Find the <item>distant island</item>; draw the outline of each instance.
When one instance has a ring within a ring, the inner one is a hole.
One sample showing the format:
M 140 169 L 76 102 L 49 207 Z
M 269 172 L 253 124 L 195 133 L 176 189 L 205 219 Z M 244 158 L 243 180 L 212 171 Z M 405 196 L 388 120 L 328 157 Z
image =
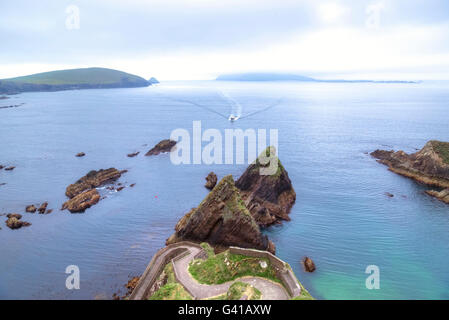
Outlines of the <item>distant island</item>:
M 146 87 L 154 83 L 155 78 L 152 78 L 152 81 L 148 81 L 141 77 L 131 74 L 116 70 L 104 68 L 81 68 L 77 69 L 61 70 L 41 73 L 25 76 L 0 80 L 0 94 L 11 94 L 34 91 L 53 91 L 83 89 L 116 88 Z
M 309 77 L 305 76 L 298 75 L 285 73 L 241 73 L 237 74 L 228 74 L 220 75 L 215 79 L 218 81 L 290 81 L 313 82 L 342 83 L 418 83 L 414 81 L 384 80 L 386 81 L 368 80 L 338 80 L 340 79 L 332 80 L 322 80 Z

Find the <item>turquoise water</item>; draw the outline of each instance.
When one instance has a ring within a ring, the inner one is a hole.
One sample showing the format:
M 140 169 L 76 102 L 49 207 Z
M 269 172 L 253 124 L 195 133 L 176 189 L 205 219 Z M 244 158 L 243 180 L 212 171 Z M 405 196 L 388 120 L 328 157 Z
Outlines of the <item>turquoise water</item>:
M 279 154 L 297 192 L 297 201 L 291 212 L 292 221 L 264 230 L 277 245 L 277 254 L 291 265 L 300 280 L 313 296 L 322 299 L 449 299 L 449 206 L 424 194 L 425 187 L 388 171 L 365 153 L 378 149 L 399 149 L 412 153 L 431 139 L 449 140 L 447 109 L 449 104 L 449 85 L 442 83 L 398 84 L 175 82 L 147 88 L 71 91 L 48 93 L 25 93 L 0 101 L 0 105 L 26 103 L 19 108 L 0 109 L 0 164 L 16 165 L 13 172 L 0 172 L 0 207 L 0 213 L 20 212 L 33 226 L 11 231 L 2 221 L 0 233 L 0 298 L 63 299 L 108 299 L 123 287 L 129 277 L 142 273 L 155 251 L 163 246 L 179 218 L 205 198 L 204 177 L 212 170 L 220 177 L 232 173 L 237 179 L 247 165 L 173 165 L 167 154 L 146 158 L 142 154 L 177 128 L 192 130 L 192 121 L 201 120 L 203 128 L 279 129 Z M 127 184 L 136 183 L 136 187 L 113 193 L 83 214 L 73 214 L 59 210 L 65 199 L 65 187 L 92 169 L 113 167 L 130 170 L 119 180 Z M 365 286 L 365 267 L 375 264 L 380 268 L 380 290 L 368 290 Z M 81 290 L 67 290 L 65 268 L 74 264 L 80 267 Z M 49 215 L 23 214 L 26 205 L 48 201 L 55 212 Z M 307 254 L 318 266 L 314 274 L 304 273 L 299 262 Z M 230 97 L 241 106 L 242 118 L 233 124 L 225 119 L 236 107 L 225 96 Z M 135 151 L 143 152 L 134 159 L 125 155 Z M 84 158 L 73 157 L 81 150 L 87 154 Z M 394 198 L 385 197 L 384 192 L 394 193 Z

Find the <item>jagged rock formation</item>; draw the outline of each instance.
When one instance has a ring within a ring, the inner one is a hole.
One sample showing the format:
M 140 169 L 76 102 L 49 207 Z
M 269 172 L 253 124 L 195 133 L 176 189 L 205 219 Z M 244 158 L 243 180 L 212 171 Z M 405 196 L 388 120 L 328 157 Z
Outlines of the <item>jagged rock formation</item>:
M 413 179 L 424 184 L 436 187 L 449 189 L 449 143 L 432 140 L 428 142 L 420 151 L 412 154 L 408 154 L 403 151 L 393 151 L 377 150 L 371 153 L 371 156 L 378 159 L 378 162 L 388 166 L 391 171 L 396 173 Z M 446 202 L 447 196 L 444 191 L 440 192 L 431 190 L 426 193 Z
M 96 204 L 100 201 L 100 195 L 96 189 L 90 189 L 92 190 L 85 191 L 77 195 L 71 199 L 64 203 L 61 209 L 62 210 L 68 209 L 71 213 L 79 213 L 83 212 L 88 208 Z
M 251 164 L 237 181 L 235 185 L 239 189 L 246 206 L 256 221 L 260 226 L 265 227 L 283 220 L 289 221 L 290 219 L 288 215 L 296 199 L 296 195 L 287 172 L 279 160 L 275 155 L 275 149 L 269 146 L 264 152 L 269 157 L 271 149 L 273 156 L 271 161 L 277 161 L 277 168 L 275 168 L 274 173 L 266 176 L 260 169 L 269 166 L 261 164 L 267 162 L 262 160 L 263 153 Z
M 167 152 L 171 152 L 173 148 L 176 144 L 178 142 L 168 139 L 166 139 L 161 141 L 157 144 L 150 150 L 144 155 L 147 156 L 157 155 L 161 153 Z
M 38 210 L 38 211 L 40 214 L 44 214 L 46 212 L 48 204 L 48 202 L 43 202 L 45 203 L 42 203 Z
M 93 170 L 86 175 L 80 179 L 75 183 L 68 186 L 65 194 L 70 198 L 72 198 L 84 191 L 101 186 L 105 184 L 114 182 L 121 176 L 122 172 L 114 168 L 107 169 Z
M 112 183 L 118 179 L 127 170 L 120 171 L 114 168 L 107 169 L 102 169 L 97 171 L 93 170 L 91 171 L 85 176 L 80 179 L 75 183 L 68 186 L 65 194 L 71 199 L 62 205 L 61 210 L 68 209 L 71 213 L 83 212 L 88 208 L 99 202 L 100 196 L 98 192 L 95 188 L 102 186 L 109 183 Z
M 247 248 L 253 248 L 275 252 L 275 248 L 273 243 L 266 236 L 262 234 L 258 225 L 245 206 L 235 185 L 232 176 L 228 175 L 222 179 L 201 203 L 198 208 L 194 208 L 188 213 L 180 219 L 175 228 L 175 232 L 167 241 L 167 245 L 184 240 L 188 240 L 198 242 L 207 242 L 213 245 L 220 246 L 237 246 Z
M 7 214 L 7 216 L 6 225 L 11 229 L 18 229 L 22 227 L 30 226 L 32 224 L 30 223 L 25 221 L 21 221 L 22 215 L 14 213 L 10 214 Z
M 214 172 L 210 172 L 206 178 L 205 178 L 207 182 L 206 181 L 205 187 L 208 189 L 212 190 L 215 186 L 217 182 L 217 177 L 215 173 Z

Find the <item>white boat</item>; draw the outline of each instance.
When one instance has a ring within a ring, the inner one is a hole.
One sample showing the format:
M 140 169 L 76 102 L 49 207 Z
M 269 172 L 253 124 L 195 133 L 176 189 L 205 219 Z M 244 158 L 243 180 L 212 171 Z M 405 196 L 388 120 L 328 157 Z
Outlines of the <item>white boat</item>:
M 237 116 L 235 116 L 232 114 L 230 115 L 228 120 L 232 122 L 236 121 L 236 119 L 237 121 L 239 117 Z

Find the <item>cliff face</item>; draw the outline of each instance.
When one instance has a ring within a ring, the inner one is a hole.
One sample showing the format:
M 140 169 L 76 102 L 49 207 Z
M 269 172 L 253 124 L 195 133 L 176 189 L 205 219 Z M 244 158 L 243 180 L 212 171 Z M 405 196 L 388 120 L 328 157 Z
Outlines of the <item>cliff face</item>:
M 258 224 L 264 227 L 278 222 L 281 220 L 290 220 L 288 215 L 296 199 L 296 194 L 294 190 L 288 174 L 277 157 L 274 157 L 272 161 L 277 161 L 277 169 L 275 173 L 271 175 L 263 175 L 260 170 L 262 166 L 261 155 L 254 163 L 250 165 L 237 181 L 235 186 L 239 189 L 246 206 Z M 269 148 L 263 152 L 269 153 Z
M 198 207 L 193 209 L 179 220 L 175 228 L 175 233 L 167 240 L 167 244 L 173 243 L 184 240 L 200 242 L 207 242 L 213 245 L 226 246 L 236 246 L 270 251 L 274 253 L 275 251 L 274 245 L 268 240 L 267 236 L 262 234 L 258 225 L 245 206 L 235 185 L 232 176 L 228 175 L 221 180 L 201 203 Z
M 388 166 L 391 171 L 413 179 L 421 183 L 440 188 L 449 188 L 449 143 L 432 140 L 428 142 L 420 151 L 412 154 L 408 154 L 403 151 L 393 151 L 377 150 L 371 153 L 372 156 L 378 159 L 378 162 Z M 441 200 L 446 199 L 446 193 L 440 193 L 432 190 L 427 192 L 428 194 L 436 197 Z

